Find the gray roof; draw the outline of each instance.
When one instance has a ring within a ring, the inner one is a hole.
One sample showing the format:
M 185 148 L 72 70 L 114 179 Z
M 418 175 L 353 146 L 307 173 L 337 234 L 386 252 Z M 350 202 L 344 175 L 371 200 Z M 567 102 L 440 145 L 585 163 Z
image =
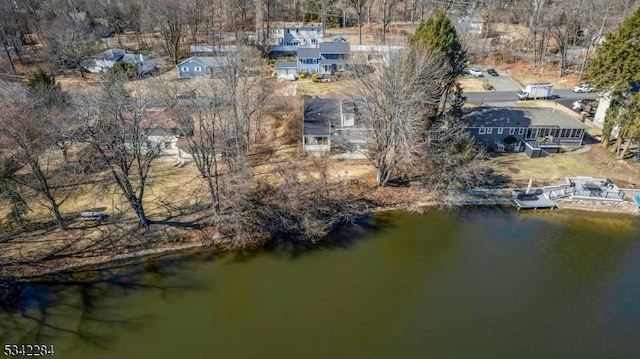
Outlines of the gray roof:
M 311 47 L 299 47 L 297 51 L 297 57 L 300 58 L 319 58 L 320 56 L 320 50 L 319 48 Z
M 294 62 L 283 61 L 279 61 L 275 63 L 275 67 L 276 69 L 293 68 L 297 68 L 297 62 L 293 61 Z
M 142 55 L 133 53 L 127 53 L 122 57 L 122 61 L 126 63 L 136 63 L 140 62 L 140 57 L 142 57 L 142 61 L 147 62 L 151 60 L 151 58 L 147 56 Z
M 117 60 L 121 58 L 125 55 L 125 50 L 114 48 L 115 49 L 110 49 L 95 55 L 95 58 L 98 58 L 103 59 L 101 58 L 110 59 L 115 59 Z
M 340 123 L 341 117 L 341 100 L 335 99 L 327 99 L 309 98 L 304 100 L 303 130 L 303 134 L 311 136 L 331 136 L 331 122 Z
M 319 45 L 319 49 L 321 53 L 350 53 L 350 44 L 345 42 L 321 42 Z
M 223 67 L 229 65 L 231 62 L 228 57 L 205 57 L 195 56 L 187 59 L 178 64 L 178 66 L 190 61 L 194 61 L 209 67 Z
M 468 127 L 548 127 L 569 128 L 573 129 L 580 128 L 588 128 L 585 124 L 563 112 L 562 110 L 552 108 L 530 107 L 477 107 L 465 110 L 464 118 Z

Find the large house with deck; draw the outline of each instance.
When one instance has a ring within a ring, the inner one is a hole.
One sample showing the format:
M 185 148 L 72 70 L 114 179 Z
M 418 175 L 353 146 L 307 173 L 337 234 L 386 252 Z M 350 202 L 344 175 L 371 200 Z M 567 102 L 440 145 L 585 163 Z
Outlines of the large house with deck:
M 475 138 L 477 144 L 494 149 L 520 152 L 524 151 L 531 157 L 541 157 L 553 153 L 557 153 L 562 146 L 569 147 L 581 147 L 587 126 L 585 124 L 559 109 L 549 108 L 519 107 L 475 107 L 467 110 L 464 116 L 467 131 Z

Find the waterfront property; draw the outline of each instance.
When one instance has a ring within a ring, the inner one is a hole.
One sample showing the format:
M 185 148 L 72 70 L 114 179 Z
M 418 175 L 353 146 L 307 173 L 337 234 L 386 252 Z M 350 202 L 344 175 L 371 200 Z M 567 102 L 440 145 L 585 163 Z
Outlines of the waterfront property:
M 465 114 L 466 129 L 475 139 L 477 144 L 493 149 L 517 152 L 524 152 L 531 157 L 542 157 L 552 153 L 558 153 L 561 146 L 570 147 L 576 147 L 581 146 L 587 126 L 562 111 L 551 108 L 523 107 L 512 108 L 494 107 L 479 107 L 468 109 Z
M 322 155 L 332 151 L 340 153 L 351 158 L 362 157 L 367 147 L 367 141 L 370 131 L 361 120 L 358 111 L 357 102 L 352 100 L 328 99 L 311 98 L 304 101 L 303 127 L 303 149 L 305 154 L 316 155 Z

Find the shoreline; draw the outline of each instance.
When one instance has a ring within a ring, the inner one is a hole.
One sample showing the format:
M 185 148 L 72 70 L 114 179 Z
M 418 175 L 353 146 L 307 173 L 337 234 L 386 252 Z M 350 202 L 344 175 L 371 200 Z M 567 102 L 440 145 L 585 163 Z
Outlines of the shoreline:
M 0 268 L 0 282 L 7 281 L 27 282 L 52 275 L 68 272 L 73 272 L 83 268 L 96 267 L 110 263 L 130 259 L 141 260 L 152 256 L 174 254 L 193 249 L 220 247 L 214 249 L 216 253 L 224 253 L 232 250 L 225 247 L 223 239 L 216 235 L 209 239 L 181 244 L 162 245 L 157 247 L 131 251 L 126 248 L 120 253 L 109 255 L 99 255 L 79 258 L 75 257 L 64 257 L 59 259 L 44 261 L 39 265 L 6 265 Z M 640 211 L 636 209 L 634 204 L 629 202 L 611 203 L 594 203 L 586 201 L 574 201 L 563 199 L 558 200 L 558 208 L 548 211 L 552 212 L 565 210 L 583 212 L 609 214 L 622 214 L 632 216 L 640 216 Z M 421 213 L 427 210 L 436 209 L 444 204 L 442 202 L 430 201 L 421 201 L 414 203 L 408 203 L 376 207 L 363 212 L 362 215 L 372 215 L 385 212 L 402 211 L 409 213 Z M 457 208 L 486 207 L 500 207 L 495 205 L 466 205 Z M 536 211 L 524 210 L 519 212 L 534 212 Z

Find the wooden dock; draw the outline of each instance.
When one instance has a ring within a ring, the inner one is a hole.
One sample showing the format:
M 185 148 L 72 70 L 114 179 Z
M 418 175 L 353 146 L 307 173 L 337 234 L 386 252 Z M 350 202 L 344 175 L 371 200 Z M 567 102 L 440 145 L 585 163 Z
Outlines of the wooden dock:
M 525 209 L 535 209 L 533 210 L 542 209 L 549 209 L 554 210 L 552 209 L 558 208 L 556 202 L 547 198 L 543 195 L 536 195 L 534 199 L 513 199 L 513 200 L 518 208 L 518 210 Z

